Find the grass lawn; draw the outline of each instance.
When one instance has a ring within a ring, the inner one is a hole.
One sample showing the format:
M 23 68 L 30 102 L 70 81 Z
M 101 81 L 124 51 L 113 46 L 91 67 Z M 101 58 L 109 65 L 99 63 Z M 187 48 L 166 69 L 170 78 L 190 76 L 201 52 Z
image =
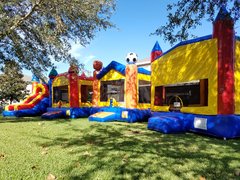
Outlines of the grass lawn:
M 146 123 L 136 123 L 132 124 L 116 122 L 106 123 L 100 123 L 90 122 L 86 119 L 44 121 L 38 118 L 0 118 L 0 179 L 104 179 L 206 179 L 240 179 L 240 140 L 238 139 L 224 141 L 220 139 L 211 138 L 190 133 L 173 135 L 166 135 L 146 129 Z

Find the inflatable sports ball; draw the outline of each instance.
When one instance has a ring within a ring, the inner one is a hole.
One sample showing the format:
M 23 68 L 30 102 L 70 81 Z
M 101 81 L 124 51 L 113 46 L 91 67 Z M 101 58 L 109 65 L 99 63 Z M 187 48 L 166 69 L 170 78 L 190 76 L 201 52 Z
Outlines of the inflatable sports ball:
M 126 59 L 127 63 L 130 64 L 135 64 L 138 59 L 138 57 L 136 53 L 132 52 L 131 52 L 127 54 Z
M 93 67 L 96 71 L 100 71 L 102 69 L 103 63 L 101 61 L 97 60 L 96 59 L 93 63 Z

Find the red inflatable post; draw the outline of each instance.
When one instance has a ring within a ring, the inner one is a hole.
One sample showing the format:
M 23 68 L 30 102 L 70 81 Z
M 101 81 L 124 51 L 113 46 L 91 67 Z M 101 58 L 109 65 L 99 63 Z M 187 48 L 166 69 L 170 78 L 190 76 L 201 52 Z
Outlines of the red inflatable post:
M 79 87 L 78 72 L 78 68 L 75 66 L 71 66 L 68 71 L 69 75 L 69 79 L 70 93 L 69 91 L 70 95 L 70 107 L 79 107 Z
M 225 115 L 234 113 L 234 36 L 235 38 L 234 29 L 234 24 L 232 19 L 227 11 L 224 7 L 222 7 L 219 12 L 214 23 L 213 36 L 213 38 L 217 38 L 218 44 L 218 114 L 223 114 Z

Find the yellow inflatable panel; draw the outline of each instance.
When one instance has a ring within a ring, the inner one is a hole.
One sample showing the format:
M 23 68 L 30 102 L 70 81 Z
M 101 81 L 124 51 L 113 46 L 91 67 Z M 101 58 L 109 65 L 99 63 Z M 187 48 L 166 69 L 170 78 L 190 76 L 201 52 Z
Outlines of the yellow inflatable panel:
M 151 76 L 149 75 L 138 73 L 137 78 L 138 82 L 136 83 L 139 83 L 139 80 L 149 81 L 150 84 L 151 82 L 150 83 L 151 79 Z M 150 103 L 138 103 L 137 106 L 138 109 L 147 109 L 151 107 Z M 138 84 L 137 97 L 138 97 L 137 101 L 139 102 L 139 86 Z
M 116 114 L 113 112 L 100 112 L 96 113 L 90 116 L 95 117 L 104 118 L 111 115 Z
M 151 76 L 150 75 L 142 74 L 138 73 L 137 77 L 139 81 L 140 80 L 151 81 Z
M 69 85 L 69 81 L 67 77 L 63 76 L 59 76 L 55 78 L 52 84 L 53 87 L 58 86 L 60 86 Z
M 79 85 L 87 85 L 92 86 L 93 85 L 93 81 L 87 80 L 79 80 L 80 84 L 79 82 Z
M 109 81 L 114 80 L 125 79 L 125 76 L 118 72 L 112 69 L 113 70 L 111 70 L 105 75 L 104 76 L 101 80 L 102 81 Z
M 194 43 L 180 46 L 163 56 L 158 59 L 152 63 L 152 74 L 151 103 L 151 109 L 155 111 L 168 111 L 168 108 L 165 106 L 154 106 L 155 88 L 157 86 L 161 86 L 179 83 L 183 82 L 187 82 L 195 80 L 208 79 L 208 106 L 202 107 L 185 107 L 181 109 L 182 112 L 200 114 L 205 114 L 212 115 L 217 114 L 217 65 L 218 60 L 217 47 L 217 39 L 212 39 Z
M 235 54 L 235 71 L 234 75 L 235 81 L 235 114 L 240 114 L 240 87 L 239 89 L 240 85 L 240 41 L 236 41 L 235 48 L 236 49 Z

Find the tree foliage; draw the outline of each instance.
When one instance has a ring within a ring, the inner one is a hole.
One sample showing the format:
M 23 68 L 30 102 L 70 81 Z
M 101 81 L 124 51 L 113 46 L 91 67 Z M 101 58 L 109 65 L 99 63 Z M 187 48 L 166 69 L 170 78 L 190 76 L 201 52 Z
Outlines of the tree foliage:
M 5 65 L 1 68 L 1 72 L 4 74 L 0 74 L 0 100 L 3 101 L 8 101 L 12 102 L 14 100 L 18 101 L 24 98 L 28 94 L 28 90 L 27 92 L 26 87 L 28 83 L 23 80 L 23 76 L 21 68 L 15 61 L 9 60 L 7 61 L 5 61 Z
M 69 53 L 71 46 L 71 42 L 77 42 L 84 46 L 89 43 L 90 40 L 93 39 L 96 32 L 102 29 L 106 29 L 113 26 L 110 22 L 110 17 L 115 8 L 115 4 L 114 0 L 34 0 L 1 0 L 0 5 L 0 65 L 4 63 L 4 61 L 11 59 L 18 63 L 22 67 L 31 70 L 36 74 L 40 75 L 47 68 L 52 65 L 51 59 L 64 62 L 68 61 L 78 64 L 76 61 Z
M 178 0 L 176 3 L 168 4 L 167 9 L 169 13 L 167 16 L 167 23 L 163 26 L 159 27 L 153 34 L 158 35 L 163 37 L 165 41 L 169 41 L 171 45 L 177 41 L 187 40 L 189 37 L 194 36 L 190 32 L 191 29 L 195 29 L 197 26 L 201 25 L 201 21 L 205 18 L 209 21 L 213 21 L 217 13 L 222 6 L 226 6 L 231 14 L 234 21 L 238 21 L 240 17 L 240 1 L 238 0 L 182 0 Z

